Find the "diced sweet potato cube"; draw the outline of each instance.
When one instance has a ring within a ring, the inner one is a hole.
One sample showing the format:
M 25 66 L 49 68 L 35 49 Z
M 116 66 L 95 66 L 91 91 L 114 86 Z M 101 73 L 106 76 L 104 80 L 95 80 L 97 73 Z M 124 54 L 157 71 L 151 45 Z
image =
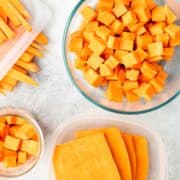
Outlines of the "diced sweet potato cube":
M 83 38 L 81 37 L 75 37 L 77 38 L 73 38 L 70 40 L 69 47 L 69 48 L 71 52 L 76 52 L 74 53 L 80 54 L 81 50 L 82 52 L 83 46 Z
M 129 51 L 117 50 L 116 50 L 114 54 L 115 57 L 121 62 L 123 56 L 129 53 L 127 52 Z
M 163 59 L 163 56 L 154 56 L 152 57 L 147 57 L 146 61 L 147 60 L 149 62 L 155 62 L 159 61 Z
M 75 61 L 75 68 L 77 69 L 81 69 L 86 65 L 87 61 L 80 58 L 76 58 Z
M 164 33 L 165 29 L 165 23 L 157 23 L 153 25 L 149 28 L 149 32 L 150 31 L 152 35 L 160 35 Z
M 121 68 L 118 73 L 118 81 L 121 85 L 122 84 L 124 83 L 126 78 L 126 74 L 125 69 Z
M 127 25 L 128 28 L 130 32 L 132 32 L 136 33 L 143 25 L 143 23 L 137 23 L 135 24 L 131 24 Z
M 146 33 L 146 29 L 143 25 L 136 33 L 138 34 L 136 35 L 144 35 L 142 34 Z
M 98 21 L 92 21 L 88 23 L 85 25 L 85 30 L 88 31 L 93 31 L 94 32 L 98 29 L 99 25 Z
M 112 10 L 114 3 L 114 1 L 108 0 L 99 0 L 97 4 L 97 10 L 99 11 L 102 10 L 100 11 L 108 10 Z
M 95 70 L 97 70 L 103 62 L 105 60 L 96 54 L 92 54 L 89 58 L 87 62 L 88 65 Z
M 159 93 L 160 92 L 164 89 L 164 84 L 157 78 L 153 78 L 150 82 L 150 83 L 153 87 L 155 90 L 155 91 Z
M 83 37 L 86 42 L 91 43 L 95 38 L 95 32 L 89 31 L 84 31 L 83 33 Z
M 24 139 L 30 139 L 32 138 L 35 133 L 36 135 L 35 129 L 30 125 L 26 123 L 21 126 L 14 126 L 10 127 L 10 130 L 9 131 L 11 135 L 17 138 Z
M 6 116 L 6 122 L 11 125 L 12 124 L 16 124 L 16 117 L 14 116 Z
M 127 12 L 128 10 L 124 4 L 116 4 L 112 11 L 113 11 L 117 18 L 118 18 Z
M 128 92 L 130 90 L 138 88 L 138 86 L 139 86 L 137 81 L 133 81 L 127 80 L 124 82 L 123 88 L 125 92 L 126 90 Z
M 138 57 L 139 62 L 143 62 L 148 56 L 147 52 L 146 52 L 142 49 L 141 48 L 137 48 L 136 51 L 135 51 Z
M 153 40 L 151 35 L 143 35 L 141 36 L 137 36 L 136 41 L 136 45 L 138 48 L 142 48 L 143 50 L 147 50 L 148 46 L 148 44 L 152 43 Z
M 5 138 L 4 145 L 4 147 L 10 150 L 17 151 L 19 147 L 21 140 L 17 138 L 7 135 Z
M 134 40 L 136 39 L 136 34 L 131 32 L 122 32 L 121 37 L 125 39 Z
M 84 45 L 84 47 L 79 55 L 80 55 L 80 58 L 84 60 L 87 60 L 89 57 L 90 56 L 92 55 L 92 51 L 87 47 Z M 89 45 L 90 44 L 86 45 L 89 46 Z
M 150 12 L 148 8 L 138 8 L 134 9 L 134 10 L 137 16 L 139 21 L 144 23 L 149 21 L 151 17 L 151 16 Z
M 120 21 L 116 19 L 117 20 L 114 20 L 112 24 L 111 23 L 110 27 L 112 31 L 115 35 L 119 34 L 119 36 L 122 32 L 124 28 L 124 26 Z
M 165 71 L 161 70 L 162 71 L 159 71 L 156 77 L 162 84 L 164 84 L 168 76 L 168 75 Z
M 166 15 L 164 6 L 159 6 L 155 7 L 152 11 L 152 21 L 158 22 L 165 21 L 166 21 Z
M 97 14 L 93 8 L 89 6 L 84 7 L 81 11 L 81 13 L 84 19 L 89 22 L 90 21 L 91 21 L 96 18 Z
M 23 164 L 26 162 L 27 158 L 27 153 L 25 152 L 19 151 L 18 154 L 18 163 Z
M 154 0 L 146 0 L 146 2 L 147 6 L 151 9 L 150 10 L 156 7 L 156 4 Z
M 144 76 L 149 79 L 152 79 L 157 73 L 157 71 L 152 64 L 145 62 L 144 62 L 141 67 L 141 71 Z
M 108 100 L 119 102 L 122 102 L 123 98 L 123 92 L 122 87 L 120 87 L 119 83 L 116 81 L 110 81 L 108 85 L 108 88 L 106 92 L 106 96 Z
M 152 57 L 157 56 L 161 56 L 163 53 L 163 46 L 162 42 L 156 42 L 149 44 L 148 47 L 149 56 Z
M 10 150 L 5 148 L 3 148 L 3 154 L 4 158 L 6 156 L 17 156 L 17 152 L 15 151 Z
M 156 41 L 162 41 L 163 42 L 163 46 L 166 47 L 168 47 L 169 42 L 169 38 L 170 39 L 168 34 L 166 33 L 162 33 L 164 34 L 160 34 L 156 36 Z
M 146 6 L 146 0 L 133 0 L 131 3 L 131 8 L 135 9 L 140 8 L 145 8 Z
M 21 146 L 20 147 L 21 151 L 27 152 L 28 154 L 37 156 L 38 155 L 39 147 L 39 142 L 38 141 L 30 140 L 22 140 Z
M 172 57 L 174 54 L 174 48 L 164 48 L 163 51 L 163 56 L 168 56 Z
M 137 22 L 137 18 L 136 15 L 133 11 L 129 11 L 125 13 L 122 17 L 123 26 L 124 24 L 125 26 L 129 24 L 135 24 Z
M 139 100 L 139 96 L 136 95 L 132 93 L 128 92 L 126 94 L 127 101 L 130 102 L 137 102 Z
M 40 34 L 36 37 L 35 41 L 41 44 L 46 44 L 44 45 L 48 44 L 48 39 L 46 35 L 45 34 L 41 32 L 42 33 L 38 33 Z
M 142 97 L 146 100 L 150 101 L 152 98 L 156 93 L 156 91 L 152 85 L 148 83 L 149 84 L 145 83 L 140 86 L 142 95 Z
M 99 36 L 102 40 L 107 41 L 108 38 L 111 33 L 111 31 L 105 26 L 100 26 L 100 27 L 96 29 L 96 33 L 98 37 Z
M 116 68 L 117 66 L 120 62 L 118 59 L 115 58 L 117 57 L 111 56 L 105 61 L 106 66 L 107 65 L 112 69 Z
M 165 8 L 165 12 L 167 19 L 168 24 L 171 24 L 175 22 L 177 18 L 176 16 L 167 5 L 163 8 Z
M 107 42 L 107 47 L 113 49 L 119 49 L 120 42 L 120 38 L 113 36 L 109 36 L 109 38 Z
M 125 65 L 126 68 L 131 67 L 136 64 L 138 64 L 139 61 L 137 56 L 135 52 L 130 52 L 132 53 L 129 53 L 123 56 L 121 62 L 121 63 Z
M 9 129 L 9 125 L 7 125 L 3 122 L 0 122 L 0 136 L 3 140 L 8 133 Z
M 180 26 L 179 26 L 175 24 L 171 24 L 165 28 L 165 32 L 167 32 L 170 36 L 170 37 L 174 38 L 172 39 L 179 38 L 180 36 Z
M 100 75 L 103 76 L 111 76 L 112 75 L 112 71 L 110 67 L 109 66 L 105 64 L 101 64 L 100 67 Z
M 126 79 L 128 79 L 132 81 L 137 81 L 138 79 L 139 74 L 139 70 L 131 69 L 132 70 L 127 70 L 126 73 Z
M 133 51 L 134 45 L 134 41 L 132 40 L 126 39 L 124 38 L 120 38 L 119 49 L 122 50 L 129 51 Z
M 88 48 L 94 52 L 95 54 L 99 55 L 105 50 L 106 46 L 104 41 L 98 38 L 96 38 L 89 44 Z
M 100 85 L 103 79 L 97 72 L 91 69 L 90 69 L 86 72 L 85 73 L 85 78 L 91 85 L 95 86 L 95 87 Z
M 170 46 L 179 46 L 180 44 L 180 36 L 178 35 L 177 34 L 176 38 L 171 38 L 170 41 Z
M 6 168 L 11 167 L 16 167 L 17 166 L 16 159 L 17 161 L 17 156 L 16 156 L 10 155 L 12 156 L 5 156 L 4 159 L 4 165 Z
M 97 20 L 102 23 L 106 25 L 107 26 L 109 26 L 115 19 L 115 17 L 111 12 L 107 11 L 100 11 L 98 14 Z

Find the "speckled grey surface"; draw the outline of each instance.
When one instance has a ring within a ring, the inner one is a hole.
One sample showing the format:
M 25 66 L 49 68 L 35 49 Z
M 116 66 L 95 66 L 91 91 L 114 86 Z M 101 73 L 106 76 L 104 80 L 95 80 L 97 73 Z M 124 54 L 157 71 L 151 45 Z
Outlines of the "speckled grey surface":
M 153 129 L 161 136 L 165 145 L 166 153 L 168 157 L 169 175 L 168 180 L 180 180 L 180 137 L 179 139 L 180 131 L 180 99 L 179 97 L 165 107 L 153 112 L 141 115 L 124 116 L 107 112 L 95 106 L 82 97 L 73 86 L 68 77 L 64 67 L 62 54 L 61 53 L 61 44 L 65 22 L 71 10 L 77 2 L 77 0 L 69 0 L 65 1 L 61 0 L 45 0 L 52 9 L 53 15 L 51 22 L 46 30 L 50 40 L 50 43 L 47 48 L 47 52 L 44 58 L 39 61 L 42 71 L 33 77 L 40 83 L 40 87 L 35 89 L 25 85 L 21 85 L 12 93 L 5 97 L 0 96 L 0 106 L 16 106 L 24 108 L 34 114 L 38 119 L 46 138 L 46 150 L 48 147 L 49 141 L 47 140 L 61 123 L 63 121 L 75 115 L 84 113 L 101 114 L 107 116 L 114 116 L 124 120 L 137 122 Z M 47 154 L 45 154 L 44 159 L 40 165 L 29 174 L 21 178 L 16 178 L 19 180 L 46 180 L 49 169 L 49 165 L 46 161 Z

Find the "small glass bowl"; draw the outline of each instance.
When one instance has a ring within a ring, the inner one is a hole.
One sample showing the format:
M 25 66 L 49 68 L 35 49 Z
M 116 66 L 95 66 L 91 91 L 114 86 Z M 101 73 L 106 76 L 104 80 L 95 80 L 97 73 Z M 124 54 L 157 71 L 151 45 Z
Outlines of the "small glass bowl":
M 33 116 L 29 113 L 22 109 L 11 107 L 0 108 L 0 117 L 5 116 L 9 116 L 9 115 L 22 117 L 23 118 L 30 124 L 33 126 L 38 136 L 39 141 L 40 145 L 38 154 L 36 157 L 34 156 L 29 159 L 25 164 L 20 165 L 16 167 L 10 168 L 6 168 L 2 165 L 4 164 L 0 164 L 0 177 L 13 178 L 21 176 L 31 171 L 38 163 L 42 156 L 44 147 L 44 139 L 42 131 L 40 127 Z
M 176 47 L 175 54 L 171 62 L 166 63 L 164 66 L 169 75 L 168 80 L 167 78 L 165 89 L 161 93 L 157 95 L 149 102 L 142 100 L 138 102 L 132 103 L 125 101 L 121 103 L 113 102 L 107 100 L 104 95 L 104 89 L 100 88 L 95 88 L 88 84 L 84 78 L 82 73 L 74 68 L 74 61 L 75 57 L 74 54 L 69 52 L 68 45 L 70 34 L 78 29 L 82 20 L 82 18 L 79 12 L 79 9 L 86 5 L 93 7 L 97 4 L 97 0 L 81 0 L 75 7 L 72 11 L 68 19 L 65 29 L 63 39 L 63 53 L 65 66 L 71 80 L 75 86 L 80 92 L 84 97 L 94 104 L 100 107 L 109 111 L 118 113 L 123 114 L 139 114 L 149 112 L 157 109 L 164 106 L 180 95 L 180 64 L 179 60 L 180 56 L 180 47 Z M 161 0 L 155 1 L 159 4 L 163 4 Z

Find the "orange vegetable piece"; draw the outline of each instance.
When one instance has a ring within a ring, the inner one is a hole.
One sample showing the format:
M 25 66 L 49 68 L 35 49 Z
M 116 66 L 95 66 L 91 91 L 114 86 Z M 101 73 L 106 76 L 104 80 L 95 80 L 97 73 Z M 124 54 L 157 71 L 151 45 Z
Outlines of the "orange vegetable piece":
M 134 40 L 136 39 L 136 33 L 128 32 L 122 32 L 121 37 L 125 39 Z
M 126 80 L 124 83 L 123 87 L 124 91 L 127 91 L 138 88 L 138 86 L 139 86 L 137 81 L 134 81 Z
M 167 19 L 168 24 L 171 24 L 175 22 L 177 18 L 176 16 L 166 4 L 165 8 L 165 12 Z
M 144 180 L 148 178 L 149 166 L 149 158 L 148 147 L 148 143 L 145 137 L 141 136 L 139 136 L 135 135 L 134 137 L 133 135 L 133 140 L 135 149 L 136 157 L 137 166 L 136 167 L 136 180 Z
M 9 126 L 4 123 L 5 122 L 0 122 L 0 136 L 3 140 L 4 139 L 6 135 L 7 135 L 9 130 Z
M 137 47 L 136 51 L 135 51 L 138 57 L 139 62 L 143 62 L 148 56 L 148 53 L 143 50 L 144 49 L 138 48 Z
M 133 51 L 134 45 L 134 41 L 132 40 L 126 39 L 124 38 L 120 38 L 119 49 L 122 50 L 129 51 Z
M 127 11 L 122 17 L 123 26 L 124 24 L 125 26 L 130 24 L 134 24 L 138 21 L 137 20 L 136 14 L 132 11 Z
M 95 70 L 97 70 L 103 62 L 105 60 L 96 54 L 92 54 L 89 58 L 87 62 L 88 65 Z
M 113 36 L 110 35 L 108 40 L 107 43 L 107 47 L 113 49 L 119 49 L 120 43 L 120 38 Z
M 120 63 L 118 59 L 116 59 L 116 56 L 115 58 L 112 54 L 105 62 L 106 66 L 107 65 L 112 69 L 116 68 L 119 64 Z
M 164 89 L 164 84 L 156 77 L 154 78 L 150 81 L 150 83 L 153 87 L 155 90 L 155 91 L 159 93 L 160 92 Z
M 123 31 L 124 30 L 124 26 L 121 21 L 120 21 L 116 19 L 117 20 L 114 20 L 112 24 L 111 23 L 110 28 L 115 35 L 119 34 L 120 35 Z
M 150 12 L 148 8 L 135 8 L 134 10 L 137 16 L 139 21 L 142 23 L 148 22 L 150 20 L 151 16 Z
M 137 102 L 139 100 L 139 96 L 136 95 L 130 92 L 126 92 L 126 95 L 127 101 L 132 103 L 133 102 Z
M 114 1 L 104 0 L 99 0 L 97 4 L 97 10 L 100 11 L 108 10 L 112 10 L 114 3 Z
M 134 145 L 133 138 L 132 136 L 126 133 L 123 133 L 123 138 L 124 142 L 125 142 L 129 157 L 131 165 L 132 176 L 132 180 L 136 180 L 136 158 L 135 149 Z
M 23 164 L 26 162 L 27 158 L 27 153 L 25 152 L 19 151 L 18 154 L 18 163 Z
M 140 87 L 141 91 L 141 95 L 145 100 L 150 101 L 152 98 L 156 93 L 155 89 L 154 88 L 151 84 L 147 83 L 149 84 L 145 83 L 143 83 L 143 85 L 142 83 Z
M 110 81 L 108 85 L 108 90 L 107 88 L 106 95 L 107 99 L 112 100 L 110 101 L 122 102 L 123 98 L 123 91 L 121 86 L 120 88 L 120 85 L 118 81 Z
M 176 39 L 174 38 L 179 38 L 180 34 L 180 26 L 173 24 L 168 25 L 165 29 L 165 32 L 169 34 L 171 38 Z
M 10 150 L 17 151 L 19 147 L 21 140 L 17 138 L 7 135 L 5 138 L 4 145 L 4 147 Z
M 115 16 L 113 15 L 114 14 L 108 11 L 99 11 L 97 19 L 98 21 L 106 25 L 107 26 L 108 26 L 115 20 Z
M 16 161 L 17 157 L 12 155 L 10 156 L 5 156 L 4 159 L 4 165 L 6 168 L 11 167 L 16 167 L 17 165 Z
M 138 79 L 139 74 L 139 70 L 131 69 L 132 70 L 127 70 L 126 73 L 126 79 L 128 79 L 132 81 L 137 81 Z
M 168 56 L 172 57 L 174 54 L 174 48 L 164 48 L 163 51 L 163 56 Z
M 117 18 L 118 18 L 127 12 L 128 10 L 124 4 L 123 3 L 121 4 L 115 4 L 115 6 L 112 11 L 113 11 Z
M 155 39 L 156 39 L 157 42 L 163 42 L 163 46 L 166 47 L 168 47 L 170 38 L 168 34 L 169 33 L 165 33 L 157 35 Z
M 149 56 L 151 57 L 155 56 L 159 56 L 163 55 L 163 46 L 162 42 L 154 42 L 150 44 L 149 43 L 148 48 Z
M 166 15 L 164 6 L 159 6 L 155 7 L 152 11 L 152 21 L 158 22 L 165 21 L 166 21 Z
M 36 37 L 35 41 L 41 44 L 47 45 L 48 44 L 48 40 L 47 36 L 43 33 L 42 32 Z
M 97 14 L 93 8 L 89 6 L 84 7 L 81 11 L 81 13 L 83 17 L 87 22 L 91 21 L 96 18 Z
M 105 64 L 101 64 L 100 67 L 100 75 L 103 76 L 111 76 L 112 74 L 112 70 L 108 67 L 109 66 Z
M 108 38 L 111 33 L 111 31 L 105 26 L 100 26 L 100 27 L 96 29 L 96 33 L 98 37 L 99 36 L 102 40 L 107 41 Z
M 121 61 L 122 63 L 123 64 L 124 64 L 126 68 L 132 67 L 133 65 L 138 64 L 139 61 L 136 53 L 135 52 L 135 51 L 132 52 L 127 54 L 123 56 Z
M 76 52 L 74 53 L 80 54 L 83 48 L 83 38 L 81 37 L 76 37 L 71 39 L 69 44 L 69 48 L 71 52 Z
M 78 137 L 78 138 L 87 136 L 87 137 L 93 134 L 102 133 L 104 133 L 105 137 L 110 149 L 117 166 L 122 180 L 130 180 L 132 179 L 131 168 L 130 162 L 127 150 L 122 136 L 121 133 L 118 128 L 106 128 L 102 129 L 86 130 L 84 130 L 76 132 L 76 137 Z

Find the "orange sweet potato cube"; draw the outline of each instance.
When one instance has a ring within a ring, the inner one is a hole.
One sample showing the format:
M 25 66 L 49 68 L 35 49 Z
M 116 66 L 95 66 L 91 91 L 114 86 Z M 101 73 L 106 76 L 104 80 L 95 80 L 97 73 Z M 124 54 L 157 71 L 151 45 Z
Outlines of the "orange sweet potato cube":
M 155 91 L 159 93 L 160 92 L 164 89 L 164 85 L 159 79 L 155 77 L 156 78 L 153 78 L 150 82 L 150 83 L 153 87 L 155 90 Z
M 123 98 L 123 92 L 122 87 L 120 87 L 119 83 L 116 81 L 110 81 L 108 85 L 108 88 L 106 92 L 106 96 L 108 100 L 118 102 L 122 102 Z
M 82 52 L 83 46 L 83 38 L 81 37 L 77 37 L 70 39 L 69 48 L 71 52 L 76 52 L 74 53 L 80 54 L 81 50 Z
M 88 65 L 95 70 L 97 70 L 103 62 L 104 60 L 104 59 L 100 57 L 100 56 L 96 54 L 92 54 L 89 58 L 87 62 Z
M 9 125 L 7 125 L 3 122 L 0 122 L 0 136 L 3 140 L 8 133 L 9 129 Z
M 136 33 L 142 26 L 143 28 L 143 23 L 137 23 L 135 24 L 131 24 L 127 25 L 128 28 L 130 32 Z
M 169 41 L 170 37 L 169 37 L 168 33 L 165 33 L 157 35 L 155 40 L 158 41 L 162 41 L 163 42 L 163 46 L 166 47 L 168 47 L 169 43 Z
M 121 62 L 123 56 L 129 53 L 127 52 L 129 51 L 117 50 L 116 50 L 114 54 L 115 57 Z
M 143 94 L 141 94 L 144 99 L 148 101 L 150 101 L 152 98 L 156 93 L 156 91 L 153 86 L 149 83 L 147 84 L 148 83 L 143 83 L 143 85 L 142 83 L 140 87 L 141 89 L 141 93 Z
M 161 70 L 160 70 L 157 75 L 156 78 L 163 84 L 164 84 L 168 76 L 168 75 L 165 71 Z
M 110 48 L 106 48 L 102 54 L 102 56 L 105 60 L 109 58 L 110 56 L 114 54 L 114 50 Z
M 149 9 L 151 10 L 157 6 L 154 0 L 146 0 L 146 3 Z
M 128 92 L 129 91 L 133 89 L 139 88 L 137 87 L 139 86 L 137 81 L 134 81 L 126 80 L 124 83 L 123 87 L 124 91 Z
M 152 25 L 149 29 L 149 31 L 150 31 L 152 35 L 160 35 L 164 33 L 165 29 L 165 23 L 163 22 L 161 23 L 157 23 Z
M 180 44 L 180 34 L 179 36 L 177 33 L 176 38 L 171 38 L 170 41 L 170 46 L 179 46 Z
M 93 41 L 95 38 L 95 32 L 89 31 L 84 31 L 83 33 L 83 37 L 85 41 L 89 43 Z
M 136 39 L 136 33 L 128 32 L 122 32 L 121 37 L 125 39 L 134 40 Z
M 87 60 L 89 57 L 90 56 L 92 55 L 92 51 L 88 48 L 89 44 L 87 42 L 87 47 L 84 43 L 84 46 L 80 54 L 79 53 L 79 58 L 85 60 Z M 77 57 L 77 59 L 78 59 L 78 58 Z
M 149 62 L 155 62 L 159 61 L 163 59 L 163 56 L 154 56 L 152 57 L 147 57 L 146 61 L 147 60 Z
M 140 35 L 142 36 L 137 36 L 136 41 L 136 45 L 138 48 L 142 48 L 143 50 L 147 50 L 148 46 L 148 44 L 152 43 L 153 41 L 152 36 L 150 35 Z
M 146 77 L 146 78 L 151 79 L 157 74 L 157 70 L 155 69 L 153 65 L 147 62 L 144 62 L 141 67 L 140 69 L 142 74 Z
M 123 56 L 121 62 L 121 63 L 125 65 L 126 68 L 132 67 L 134 65 L 138 64 L 139 61 L 137 56 L 135 52 L 130 52 L 132 53 L 129 53 Z
M 147 52 L 146 52 L 142 49 L 141 48 L 137 48 L 136 51 L 135 51 L 138 57 L 139 62 L 143 62 L 148 56 Z
M 124 4 L 115 4 L 115 6 L 112 11 L 113 11 L 117 18 L 118 18 L 127 12 L 128 10 Z
M 120 38 L 119 49 L 122 50 L 129 51 L 133 51 L 134 45 L 134 41 L 132 40 L 126 39 L 124 38 Z
M 99 25 L 99 22 L 97 21 L 91 21 L 90 23 L 89 21 L 87 25 L 86 23 L 85 30 L 88 31 L 94 31 L 94 32 L 98 29 Z
M 180 26 L 179 26 L 175 24 L 171 24 L 165 28 L 165 32 L 169 34 L 171 38 L 176 39 L 174 38 L 179 38 L 180 36 Z
M 147 31 L 145 27 L 143 26 L 136 32 L 137 34 L 138 35 L 142 35 L 146 33 Z
M 139 72 L 140 74 L 139 70 L 133 69 L 129 70 L 127 70 L 126 73 L 126 79 L 133 81 L 137 81 L 139 76 Z
M 109 66 L 105 64 L 101 64 L 100 67 L 100 75 L 103 76 L 111 76 L 112 75 L 112 71 L 110 67 Z
M 152 11 L 152 21 L 158 22 L 165 21 L 166 21 L 166 15 L 164 6 L 159 6 L 155 7 Z
M 141 8 L 145 8 L 146 6 L 146 0 L 133 0 L 131 3 L 131 8 L 135 9 L 139 8 L 137 9 Z
M 90 84 L 96 87 L 100 85 L 101 85 L 101 84 L 103 80 L 103 79 L 97 72 L 90 68 L 90 70 L 89 68 L 87 72 L 85 72 L 85 78 L 88 82 Z
M 97 14 L 95 10 L 91 7 L 89 6 L 85 6 L 81 11 L 81 13 L 84 19 L 89 22 L 90 21 L 91 21 L 96 18 Z
M 117 35 L 118 33 L 120 35 L 122 32 L 124 28 L 124 26 L 121 21 L 120 21 L 116 19 L 116 21 L 115 19 L 111 25 L 110 24 L 110 29 L 111 29 L 113 33 Z
M 166 4 L 165 8 L 165 12 L 167 19 L 167 23 L 170 24 L 174 23 L 176 21 L 177 17 L 176 16 Z
M 39 147 L 39 142 L 34 140 L 22 140 L 22 142 L 20 148 L 21 151 L 26 152 L 31 155 L 33 155 L 37 156 L 38 155 Z
M 119 64 L 120 62 L 117 58 L 112 55 L 105 61 L 105 64 L 112 69 L 116 68 Z
M 138 8 L 134 9 L 135 12 L 138 18 L 139 22 L 140 22 L 144 23 L 149 21 L 151 17 L 151 15 L 149 9 L 145 7 L 146 8 Z
M 137 102 L 139 100 L 139 96 L 136 95 L 130 92 L 127 92 L 126 95 L 127 101 L 130 102 Z
M 119 49 L 120 42 L 120 38 L 118 37 L 113 36 L 109 36 L 107 43 L 107 47 L 113 49 Z
M 16 117 L 14 116 L 6 116 L 6 122 L 11 125 L 12 124 L 17 124 L 15 123 L 16 121 Z
M 167 56 L 172 57 L 174 54 L 174 48 L 164 48 L 163 51 L 163 56 Z
M 18 154 L 18 163 L 23 164 L 26 162 L 27 158 L 27 153 L 25 152 L 19 151 Z
M 109 26 L 115 19 L 115 17 L 111 12 L 107 11 L 100 11 L 98 14 L 97 20 L 102 23 L 106 25 L 107 26 Z
M 129 24 L 135 24 L 137 22 L 137 18 L 136 15 L 133 11 L 129 11 L 125 13 L 122 17 L 123 26 L 124 24 L 125 26 Z
M 105 42 L 102 40 L 98 38 L 96 38 L 89 44 L 88 48 L 94 52 L 95 54 L 100 55 L 102 52 L 103 54 L 104 49 L 105 51 L 106 46 Z
M 163 46 L 162 42 L 154 42 L 150 44 L 149 43 L 148 48 L 149 55 L 150 57 L 157 56 L 161 56 L 163 53 Z
M 105 26 L 100 26 L 100 27 L 96 29 L 96 35 L 100 37 L 102 40 L 107 41 L 108 38 L 111 33 L 111 31 Z
M 86 65 L 87 61 L 82 59 L 78 57 L 78 58 L 75 59 L 75 67 L 76 69 L 80 69 L 84 67 Z
M 17 156 L 12 155 L 10 156 L 5 156 L 4 159 L 4 165 L 6 168 L 11 167 L 16 167 L 17 166 L 16 159 L 17 161 Z
M 100 11 L 108 10 L 112 10 L 114 3 L 114 1 L 108 0 L 99 0 L 97 4 L 97 10 Z
M 4 147 L 10 150 L 17 151 L 19 147 L 21 140 L 17 138 L 7 135 L 5 138 L 4 145 Z

